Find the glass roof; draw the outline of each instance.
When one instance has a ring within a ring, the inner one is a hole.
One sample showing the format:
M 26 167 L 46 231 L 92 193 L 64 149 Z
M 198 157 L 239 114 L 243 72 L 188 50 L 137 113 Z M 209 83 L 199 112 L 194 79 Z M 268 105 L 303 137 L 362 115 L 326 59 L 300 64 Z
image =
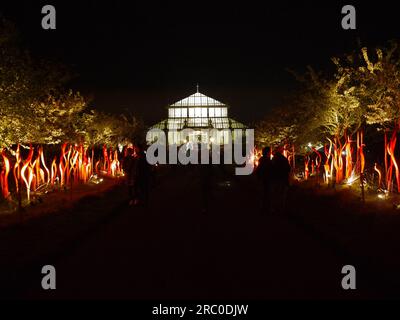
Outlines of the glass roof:
M 181 130 L 187 128 L 227 129 L 246 129 L 247 126 L 231 118 L 227 118 L 227 106 L 219 101 L 209 97 L 199 92 L 197 86 L 197 92 L 169 106 L 172 108 L 169 111 L 169 118 L 158 123 L 150 128 L 152 129 L 171 130 Z M 203 111 L 203 109 L 199 107 L 210 107 L 206 113 L 196 114 L 191 108 L 179 110 L 174 108 L 198 107 L 194 111 L 198 110 Z M 211 108 L 213 107 L 225 107 L 223 108 Z M 174 113 L 178 111 L 178 115 Z
M 209 106 L 224 106 L 226 105 L 222 103 L 199 92 L 195 92 L 197 93 L 190 95 L 190 96 L 179 101 L 169 106 L 174 107 L 183 107 L 202 106 L 206 107 Z

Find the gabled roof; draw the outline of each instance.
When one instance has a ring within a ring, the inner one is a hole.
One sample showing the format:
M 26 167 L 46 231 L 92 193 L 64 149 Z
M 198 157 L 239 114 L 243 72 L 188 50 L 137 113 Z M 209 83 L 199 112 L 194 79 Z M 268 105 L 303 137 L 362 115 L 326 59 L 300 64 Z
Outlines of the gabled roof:
M 196 92 L 196 93 L 189 96 L 169 106 L 174 107 L 187 107 L 202 106 L 206 107 L 211 106 L 224 106 L 226 105 L 220 102 L 199 92 Z

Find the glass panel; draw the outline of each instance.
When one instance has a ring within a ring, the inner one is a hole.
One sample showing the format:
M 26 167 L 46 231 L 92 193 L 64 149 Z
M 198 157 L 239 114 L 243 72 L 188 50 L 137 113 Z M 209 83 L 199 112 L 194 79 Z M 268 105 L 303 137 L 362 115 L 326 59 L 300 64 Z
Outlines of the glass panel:
M 222 108 L 222 116 L 225 117 L 227 116 L 227 108 Z
M 180 143 L 179 138 L 179 133 L 178 132 L 174 132 L 174 144 L 179 144 Z
M 202 117 L 205 117 L 206 119 L 207 115 L 207 108 L 202 108 Z
M 221 117 L 221 108 L 215 108 L 215 116 L 217 117 Z
M 180 119 L 170 119 L 169 121 L 168 128 L 171 129 L 181 129 L 183 124 L 182 120 Z
M 188 109 L 184 108 L 182 109 L 181 110 L 182 113 L 181 114 L 182 117 L 187 117 L 187 110 Z
M 169 110 L 169 118 L 173 118 L 174 116 L 174 110 L 175 109 L 171 108 Z
M 173 142 L 173 132 L 168 132 L 168 141 L 171 145 Z
M 189 108 L 189 117 L 194 117 L 195 113 L 194 108 Z
M 175 111 L 175 117 L 180 118 L 181 116 L 181 109 L 179 108 L 178 107 Z
M 201 108 L 195 108 L 195 117 L 201 117 Z
M 215 111 L 214 113 L 215 109 L 216 108 L 210 108 L 208 109 L 209 115 L 207 116 L 212 117 L 216 116 L 215 115 Z

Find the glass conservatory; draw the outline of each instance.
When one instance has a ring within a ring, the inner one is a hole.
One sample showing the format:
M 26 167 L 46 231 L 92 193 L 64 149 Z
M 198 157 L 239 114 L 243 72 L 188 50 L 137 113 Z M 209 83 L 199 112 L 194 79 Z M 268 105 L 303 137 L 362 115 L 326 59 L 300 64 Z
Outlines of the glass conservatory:
M 151 127 L 150 129 L 162 129 L 166 134 L 168 144 L 174 144 L 181 145 L 189 142 L 198 143 L 214 143 L 221 144 L 228 143 L 230 139 L 234 139 L 234 129 L 242 129 L 244 133 L 246 126 L 228 117 L 228 106 L 221 102 L 207 96 L 199 92 L 197 87 L 197 92 L 175 103 L 168 106 L 168 118 Z M 149 143 L 153 142 L 155 137 L 150 134 L 147 138 Z M 192 129 L 189 134 L 181 131 L 185 129 Z M 215 129 L 211 135 L 211 129 Z

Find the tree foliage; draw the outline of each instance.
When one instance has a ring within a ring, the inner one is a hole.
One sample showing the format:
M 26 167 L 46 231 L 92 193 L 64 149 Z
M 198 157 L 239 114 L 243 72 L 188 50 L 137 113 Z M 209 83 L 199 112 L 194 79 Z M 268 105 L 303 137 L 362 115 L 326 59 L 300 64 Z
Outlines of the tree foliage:
M 332 75 L 324 75 L 308 66 L 306 73 L 301 75 L 295 74 L 296 79 L 301 83 L 302 89 L 294 95 L 290 103 L 290 108 L 279 108 L 257 124 L 257 141 L 261 144 L 277 145 L 288 141 L 302 147 L 309 143 L 315 144 L 324 143 L 328 137 L 341 137 L 347 134 L 351 135 L 363 126 L 370 125 L 380 128 L 392 127 L 397 124 L 399 118 L 400 96 L 400 48 L 398 42 L 391 41 L 387 47 L 370 49 L 365 47 L 356 52 L 340 57 L 331 58 L 336 70 Z
M 62 65 L 40 60 L 36 60 L 26 51 L 20 49 L 19 37 L 14 25 L 5 20 L 0 20 L 0 147 L 8 146 L 19 143 L 24 144 L 58 144 L 66 141 L 74 143 L 83 143 L 92 145 L 118 143 L 136 137 L 142 127 L 141 122 L 132 116 L 127 117 L 126 115 L 116 116 L 88 110 L 89 101 L 78 92 L 65 88 L 71 77 L 69 71 Z

